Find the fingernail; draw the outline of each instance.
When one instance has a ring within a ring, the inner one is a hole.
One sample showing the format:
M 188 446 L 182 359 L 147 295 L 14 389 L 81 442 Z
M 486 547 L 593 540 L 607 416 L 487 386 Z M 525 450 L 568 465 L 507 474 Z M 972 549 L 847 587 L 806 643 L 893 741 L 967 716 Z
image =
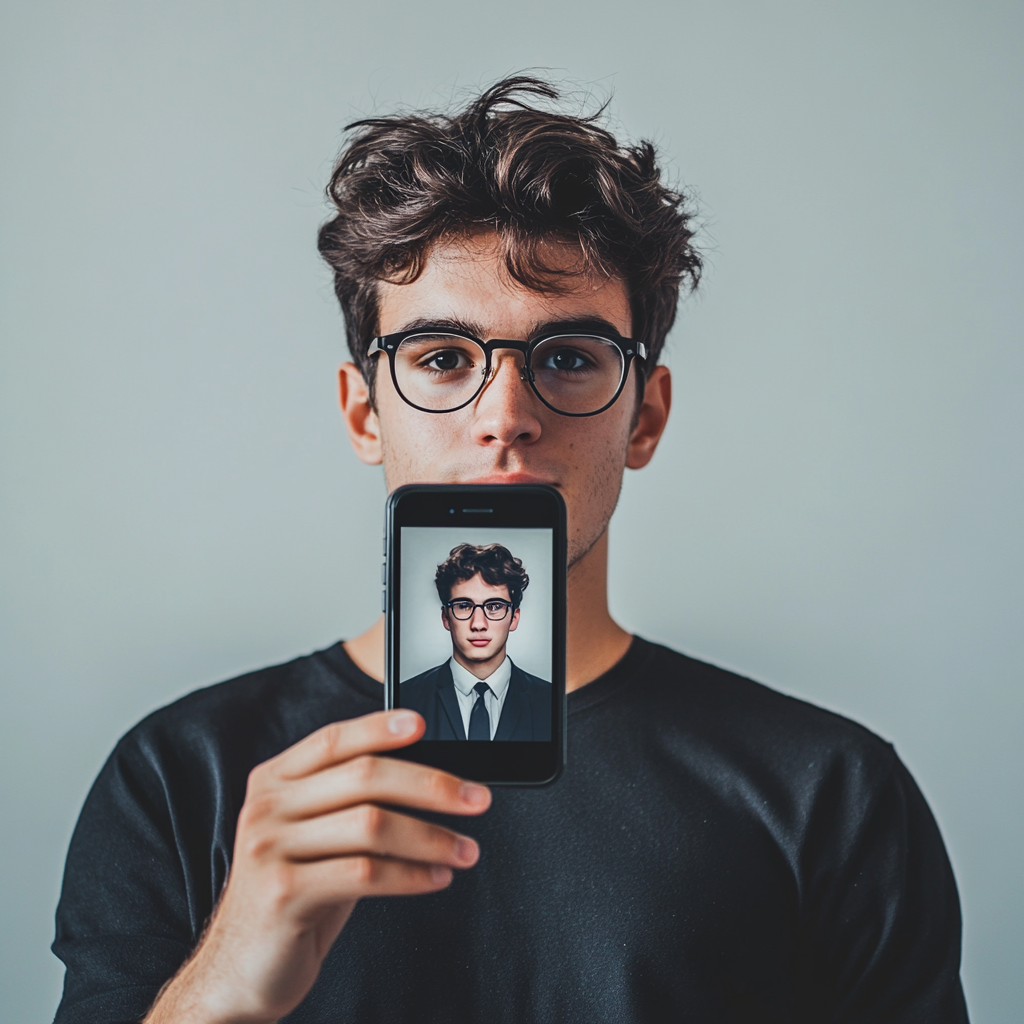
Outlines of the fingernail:
M 475 862 L 477 855 L 477 845 L 473 840 L 463 837 L 458 840 L 456 844 L 456 857 L 460 862 L 469 863 Z
M 462 787 L 461 794 L 464 801 L 474 806 L 481 806 L 486 805 L 489 799 L 489 791 L 486 786 L 470 783 L 464 783 Z
M 451 869 L 438 865 L 431 867 L 431 878 L 434 883 L 438 885 L 446 885 L 450 883 L 452 879 L 452 873 Z
M 415 712 L 398 710 L 391 715 L 388 720 L 388 728 L 391 733 L 398 736 L 408 736 L 415 732 L 418 724 L 418 717 Z

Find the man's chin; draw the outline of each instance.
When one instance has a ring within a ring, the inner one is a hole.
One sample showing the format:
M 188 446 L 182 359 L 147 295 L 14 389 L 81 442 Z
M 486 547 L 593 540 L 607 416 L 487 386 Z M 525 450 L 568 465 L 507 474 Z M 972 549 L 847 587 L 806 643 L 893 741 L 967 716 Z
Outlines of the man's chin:
M 492 660 L 501 653 L 501 649 L 495 649 L 493 643 L 479 648 L 470 646 L 469 649 L 460 648 L 458 651 L 459 656 L 465 661 L 479 664 L 487 662 Z

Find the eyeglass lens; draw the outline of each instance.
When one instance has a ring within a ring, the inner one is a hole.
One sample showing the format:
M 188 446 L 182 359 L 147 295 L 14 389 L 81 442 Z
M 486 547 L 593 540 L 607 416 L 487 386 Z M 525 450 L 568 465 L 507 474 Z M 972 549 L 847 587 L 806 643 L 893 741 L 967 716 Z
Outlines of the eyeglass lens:
M 467 620 L 471 618 L 477 607 L 481 607 L 489 620 L 499 621 L 506 616 L 510 605 L 504 601 L 498 600 L 488 601 L 481 605 L 477 605 L 467 600 L 457 600 L 450 603 L 449 608 L 458 620 Z
M 597 411 L 612 401 L 620 386 L 624 370 L 624 360 L 620 348 L 611 341 L 597 336 L 565 335 L 545 339 L 532 350 L 530 365 L 535 387 L 544 400 L 560 412 L 583 414 Z M 485 350 L 474 341 L 454 335 L 422 334 L 404 339 L 395 353 L 394 366 L 399 391 L 406 400 L 419 407 L 433 411 L 453 410 L 469 402 L 481 388 L 486 370 Z

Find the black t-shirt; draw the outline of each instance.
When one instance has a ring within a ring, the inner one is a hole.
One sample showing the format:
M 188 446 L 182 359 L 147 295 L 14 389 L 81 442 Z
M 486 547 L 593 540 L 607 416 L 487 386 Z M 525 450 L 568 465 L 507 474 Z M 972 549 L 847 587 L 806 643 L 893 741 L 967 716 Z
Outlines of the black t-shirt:
M 615 1022 L 872 1022 L 961 1022 L 967 1020 L 959 978 L 960 918 L 956 888 L 939 832 L 920 791 L 889 745 L 851 721 L 638 638 L 612 671 L 568 696 L 568 763 L 562 779 L 547 789 L 495 789 L 492 809 L 478 819 L 452 819 L 450 824 L 480 840 L 481 860 L 438 895 L 362 900 L 334 944 L 309 995 L 286 1020 L 298 1022 Z M 383 687 L 355 667 L 339 643 L 325 651 L 193 693 L 147 718 L 120 740 L 86 801 L 71 844 L 57 920 L 56 954 L 68 965 L 58 1023 L 137 1021 L 194 947 L 226 879 L 248 771 L 326 723 L 381 709 Z

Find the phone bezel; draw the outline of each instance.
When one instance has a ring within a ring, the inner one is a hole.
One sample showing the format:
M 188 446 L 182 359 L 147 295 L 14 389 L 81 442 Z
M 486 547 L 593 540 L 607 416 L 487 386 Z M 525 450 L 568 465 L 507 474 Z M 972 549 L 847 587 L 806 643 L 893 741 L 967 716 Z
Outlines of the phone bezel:
M 493 785 L 540 786 L 553 784 L 564 768 L 566 743 L 565 688 L 566 588 L 566 509 L 561 495 L 551 486 L 535 484 L 479 485 L 423 485 L 402 486 L 388 497 L 385 528 L 385 596 L 386 636 L 385 669 L 386 706 L 390 709 L 400 706 L 397 673 L 400 657 L 401 577 L 401 529 L 405 526 L 539 528 L 552 529 L 552 737 L 550 741 L 503 741 L 495 743 L 469 743 L 465 741 L 422 741 L 393 752 L 392 756 L 434 766 L 468 779 Z

